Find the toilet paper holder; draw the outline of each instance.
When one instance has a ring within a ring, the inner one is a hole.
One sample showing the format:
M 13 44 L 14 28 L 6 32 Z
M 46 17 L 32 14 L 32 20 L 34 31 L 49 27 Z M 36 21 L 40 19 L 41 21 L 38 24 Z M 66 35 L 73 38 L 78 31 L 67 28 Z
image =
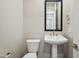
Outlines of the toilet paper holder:
M 0 58 L 7 58 L 11 56 L 12 54 L 12 52 L 8 52 L 7 51 L 6 56 L 1 56 Z
M 12 52 L 8 52 L 8 54 L 7 52 L 5 58 L 7 58 L 11 56 L 12 54 Z

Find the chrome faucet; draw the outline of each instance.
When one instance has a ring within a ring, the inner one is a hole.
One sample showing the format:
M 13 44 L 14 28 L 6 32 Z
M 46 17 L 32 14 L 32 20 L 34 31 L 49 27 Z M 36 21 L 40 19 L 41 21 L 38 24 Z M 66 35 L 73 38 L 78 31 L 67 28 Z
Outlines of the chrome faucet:
M 55 33 L 55 28 L 53 31 L 53 36 L 57 35 Z
M 53 30 L 53 36 L 55 36 L 55 32 Z

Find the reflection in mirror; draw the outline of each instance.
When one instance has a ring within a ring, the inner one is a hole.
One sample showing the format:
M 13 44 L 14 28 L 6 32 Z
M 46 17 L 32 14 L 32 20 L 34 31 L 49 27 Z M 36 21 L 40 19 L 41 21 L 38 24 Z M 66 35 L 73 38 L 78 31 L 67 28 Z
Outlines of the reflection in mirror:
M 45 3 L 45 31 L 61 31 L 62 29 L 62 16 L 61 18 L 62 14 L 62 1 L 60 0 L 46 0 Z

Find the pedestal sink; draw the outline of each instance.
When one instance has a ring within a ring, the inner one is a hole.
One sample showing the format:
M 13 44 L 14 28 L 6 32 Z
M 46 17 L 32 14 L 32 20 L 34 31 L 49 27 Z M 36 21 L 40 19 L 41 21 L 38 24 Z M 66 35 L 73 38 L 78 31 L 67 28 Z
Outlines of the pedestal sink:
M 52 44 L 52 58 L 57 58 L 58 57 L 57 54 L 57 45 L 64 44 L 69 41 L 68 40 L 68 38 L 67 40 L 64 36 L 60 35 L 53 35 L 55 36 L 51 35 L 52 36 L 48 35 L 45 35 L 45 43 Z

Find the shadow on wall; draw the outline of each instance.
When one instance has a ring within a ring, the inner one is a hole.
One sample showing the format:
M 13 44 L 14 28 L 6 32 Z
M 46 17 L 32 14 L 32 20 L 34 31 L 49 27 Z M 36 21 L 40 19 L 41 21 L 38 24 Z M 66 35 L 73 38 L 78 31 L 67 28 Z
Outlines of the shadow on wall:
M 73 58 L 73 53 L 72 42 L 73 44 L 72 38 L 68 37 L 69 36 L 63 35 L 68 39 L 68 43 L 64 44 L 64 57 L 67 58 Z M 71 40 L 70 41 L 70 39 L 71 39 Z
M 46 43 L 44 43 L 43 52 L 39 53 L 41 52 L 39 52 L 38 58 L 50 58 L 51 57 L 50 52 L 51 54 L 51 47 L 49 46 L 52 46 Z

